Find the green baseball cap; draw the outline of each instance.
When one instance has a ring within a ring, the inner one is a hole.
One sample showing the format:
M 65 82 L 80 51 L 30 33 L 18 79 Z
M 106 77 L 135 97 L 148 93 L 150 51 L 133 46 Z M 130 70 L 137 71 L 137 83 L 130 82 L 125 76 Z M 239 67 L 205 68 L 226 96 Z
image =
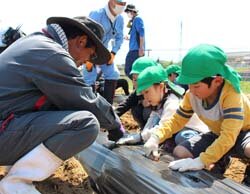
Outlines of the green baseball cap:
M 170 88 L 180 95 L 183 95 L 185 91 L 182 87 L 176 85 L 170 81 L 168 80 L 167 75 L 163 67 L 161 66 L 150 66 L 152 67 L 148 67 L 142 71 L 139 75 L 137 79 L 137 91 L 136 89 L 137 94 L 139 94 L 150 87 L 154 84 L 163 82 L 167 82 Z
M 181 68 L 180 66 L 175 64 L 170 64 L 172 65 L 167 66 L 165 70 L 167 75 L 174 73 L 180 74 Z
M 152 59 L 148 57 L 144 56 L 145 57 L 140 57 L 134 61 L 134 63 L 132 65 L 132 69 L 130 73 L 130 75 L 133 74 L 137 74 L 141 73 L 144 69 L 151 66 L 154 66 L 161 65 L 159 64 L 155 61 Z
M 191 49 L 186 55 L 183 59 L 182 63 L 181 72 L 177 78 L 177 82 L 181 84 L 193 84 L 198 82 L 205 78 L 220 75 L 226 79 L 230 81 L 236 91 L 240 93 L 240 75 L 229 66 L 226 63 L 227 59 L 226 55 L 223 50 L 213 45 L 205 44 L 201 44 Z

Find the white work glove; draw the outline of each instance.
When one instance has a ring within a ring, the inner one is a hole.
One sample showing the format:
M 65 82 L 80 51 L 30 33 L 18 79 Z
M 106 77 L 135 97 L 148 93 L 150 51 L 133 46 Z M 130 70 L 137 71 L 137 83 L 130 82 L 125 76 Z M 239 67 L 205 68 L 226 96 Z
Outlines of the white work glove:
M 177 170 L 181 172 L 188 171 L 188 170 L 193 171 L 200 170 L 204 168 L 205 166 L 200 159 L 200 157 L 198 157 L 194 159 L 190 158 L 182 159 L 170 162 L 168 167 L 172 169 L 173 170 Z
M 146 156 L 149 157 L 152 153 L 153 157 L 159 157 L 158 146 L 159 148 L 159 137 L 153 134 L 152 134 L 145 144 L 144 145 L 144 151 Z
M 149 139 L 151 135 L 153 130 L 150 130 L 146 129 L 141 132 L 141 137 L 144 142 L 145 142 Z
M 118 145 L 131 144 L 129 145 L 135 144 L 139 142 L 141 142 L 141 135 L 139 134 L 128 134 L 118 140 L 116 143 Z

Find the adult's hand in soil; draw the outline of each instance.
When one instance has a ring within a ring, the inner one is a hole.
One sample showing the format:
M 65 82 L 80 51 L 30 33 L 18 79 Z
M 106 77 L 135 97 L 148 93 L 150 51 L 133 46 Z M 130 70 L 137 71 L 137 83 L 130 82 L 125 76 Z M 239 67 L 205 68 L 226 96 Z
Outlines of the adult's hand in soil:
M 199 157 L 198 157 L 194 159 L 190 158 L 182 159 L 174 161 L 169 163 L 169 168 L 171 168 L 173 170 L 177 170 L 181 172 L 187 171 L 189 170 L 194 171 L 203 169 L 205 166 L 202 162 Z
M 141 142 L 141 135 L 139 134 L 129 134 L 125 135 L 126 136 L 121 138 L 115 143 L 118 145 L 131 145 Z

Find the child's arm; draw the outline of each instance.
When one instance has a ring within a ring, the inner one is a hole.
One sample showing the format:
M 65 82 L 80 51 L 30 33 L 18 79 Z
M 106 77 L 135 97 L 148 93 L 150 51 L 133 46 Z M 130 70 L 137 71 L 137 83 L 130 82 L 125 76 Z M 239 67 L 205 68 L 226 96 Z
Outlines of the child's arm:
M 162 109 L 157 112 L 156 111 L 152 111 L 150 117 L 149 117 L 145 126 L 141 134 L 144 142 L 148 140 L 150 137 L 151 133 L 152 133 L 162 127 L 164 122 L 170 119 L 173 114 L 175 113 L 179 106 L 180 99 L 176 96 L 172 94 L 168 97 L 168 98 L 166 102 L 164 104 Z
M 171 118 L 161 123 L 163 124 L 156 130 L 155 135 L 159 137 L 160 141 L 160 143 L 171 137 L 174 134 L 181 130 L 186 124 L 192 116 L 193 115 L 193 111 L 189 100 L 189 95 L 187 92 L 184 97 L 180 104 L 178 109 L 177 109 L 175 114 L 173 114 Z
M 193 115 L 193 111 L 191 107 L 191 105 L 189 101 L 189 96 L 190 95 L 186 94 L 175 114 L 169 119 L 160 125 L 153 133 L 149 139 L 144 145 L 144 150 L 146 154 L 146 155 L 150 155 L 152 153 L 156 152 L 156 149 L 158 149 L 158 144 L 164 141 L 169 138 L 174 134 L 181 130 L 192 116 Z
M 221 121 L 214 121 L 214 125 L 210 124 L 210 128 L 213 132 L 218 134 L 219 136 L 206 150 L 206 151 L 201 153 L 200 156 L 194 159 L 189 158 L 185 159 L 178 160 L 170 163 L 169 166 L 172 169 L 181 171 L 194 170 L 199 170 L 205 167 L 209 168 L 211 164 L 213 164 L 216 162 L 231 149 L 234 145 L 243 125 L 243 120 L 244 116 L 243 109 L 243 101 L 241 95 L 237 93 L 232 92 L 228 92 L 229 95 L 224 95 L 224 98 L 220 98 L 220 100 L 223 112 L 223 117 Z M 218 122 L 222 123 L 219 126 Z M 217 125 L 219 129 L 215 127 Z
M 244 121 L 243 99 L 241 95 L 242 94 L 230 92 L 231 93 L 220 100 L 222 104 L 223 113 L 224 115 L 223 120 L 221 124 L 219 132 L 218 137 L 206 150 L 206 151 L 200 154 L 200 157 L 204 164 L 207 166 L 216 162 L 224 155 L 233 147 L 242 128 Z

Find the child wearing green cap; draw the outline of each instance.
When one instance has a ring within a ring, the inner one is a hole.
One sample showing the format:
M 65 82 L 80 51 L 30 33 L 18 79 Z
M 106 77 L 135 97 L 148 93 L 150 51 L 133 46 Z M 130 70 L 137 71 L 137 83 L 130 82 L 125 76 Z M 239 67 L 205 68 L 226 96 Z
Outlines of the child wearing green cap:
M 204 168 L 210 168 L 215 165 L 224 155 L 229 154 L 241 158 L 250 158 L 250 103 L 248 99 L 240 90 L 240 77 L 235 71 L 226 64 L 226 54 L 219 48 L 212 45 L 202 44 L 190 50 L 183 59 L 181 73 L 177 79 L 180 84 L 189 84 L 189 89 L 185 95 L 176 113 L 152 134 L 149 140 L 144 145 L 146 154 L 155 153 L 158 148 L 158 144 L 169 138 L 180 130 L 189 120 L 195 112 L 203 122 L 209 127 L 210 132 L 196 136 L 182 143 L 175 148 L 174 153 L 178 158 L 185 158 L 170 163 L 169 167 L 174 170 L 184 171 L 191 170 L 200 170 Z M 249 177 L 249 170 L 246 177 Z
M 176 64 L 172 64 L 168 66 L 167 66 L 165 70 L 169 80 L 174 83 L 178 85 L 179 85 L 185 89 L 185 91 L 188 90 L 188 85 L 180 84 L 176 82 L 176 80 L 179 75 L 181 71 L 181 69 L 180 65 Z
M 152 109 L 150 116 L 144 128 L 141 133 L 137 134 L 131 134 L 124 137 L 118 140 L 117 144 L 134 144 L 140 142 L 144 142 L 148 140 L 152 132 L 158 129 L 162 124 L 166 120 L 170 118 L 178 108 L 180 100 L 185 90 L 169 81 L 166 74 L 165 70 L 160 66 L 151 66 L 143 70 L 139 75 L 137 81 L 138 86 L 137 91 L 138 94 L 143 94 L 144 98 L 148 101 Z M 194 115 L 192 119 L 185 127 L 181 133 L 177 134 L 175 141 L 176 145 L 186 139 L 198 134 L 197 130 L 201 130 L 202 129 L 207 130 L 206 126 Z M 175 146 L 170 139 L 163 144 L 163 148 L 167 149 L 167 151 L 172 152 L 173 146 Z
M 151 112 L 151 110 L 147 102 L 144 100 L 142 95 L 137 95 L 135 89 L 126 99 L 124 102 L 122 102 L 117 106 L 115 110 L 117 114 L 119 117 L 121 116 L 128 111 L 131 110 L 132 115 L 134 119 L 138 124 L 141 129 L 143 129 L 148 119 Z M 136 90 L 137 87 L 137 78 L 140 72 L 144 70 L 146 67 L 159 65 L 159 64 L 150 58 L 145 56 L 139 58 L 133 63 L 132 68 L 130 74 L 132 78 L 133 86 Z
M 180 73 L 181 69 L 182 68 L 178 65 L 176 64 L 172 64 L 168 66 L 167 66 L 165 70 L 169 80 L 174 83 L 176 80 L 176 79 Z

